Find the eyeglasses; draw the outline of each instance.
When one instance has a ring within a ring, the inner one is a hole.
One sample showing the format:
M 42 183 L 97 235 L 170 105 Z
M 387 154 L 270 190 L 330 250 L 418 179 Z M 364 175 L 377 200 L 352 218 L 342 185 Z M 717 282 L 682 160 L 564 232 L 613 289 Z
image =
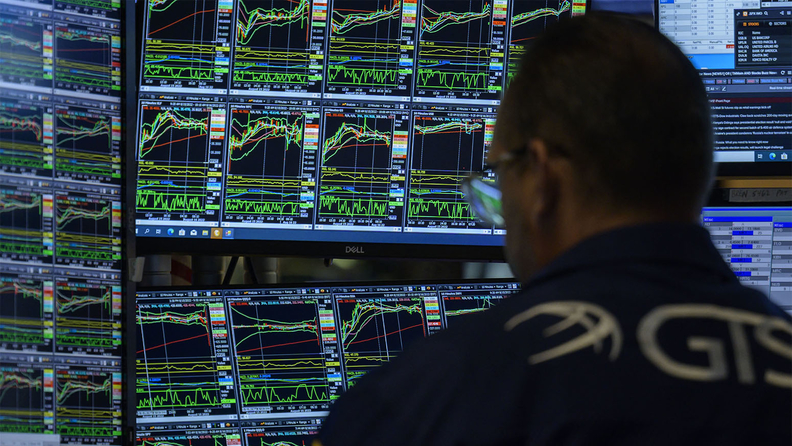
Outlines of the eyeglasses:
M 476 217 L 488 224 L 496 228 L 505 228 L 505 221 L 503 217 L 502 198 L 502 193 L 496 177 L 485 176 L 482 172 L 477 172 L 472 174 L 463 180 L 462 185 L 462 191 Z M 507 152 L 497 160 L 488 164 L 484 167 L 485 172 L 493 172 L 504 163 L 511 161 L 519 157 L 525 153 L 525 149 L 520 149 Z

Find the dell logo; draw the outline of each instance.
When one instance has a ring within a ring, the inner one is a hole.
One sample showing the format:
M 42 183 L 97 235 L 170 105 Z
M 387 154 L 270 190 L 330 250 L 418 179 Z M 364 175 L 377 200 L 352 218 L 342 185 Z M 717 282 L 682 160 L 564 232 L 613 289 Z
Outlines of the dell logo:
M 351 253 L 358 254 L 365 254 L 365 253 L 362 246 L 346 246 L 345 248 L 347 254 Z

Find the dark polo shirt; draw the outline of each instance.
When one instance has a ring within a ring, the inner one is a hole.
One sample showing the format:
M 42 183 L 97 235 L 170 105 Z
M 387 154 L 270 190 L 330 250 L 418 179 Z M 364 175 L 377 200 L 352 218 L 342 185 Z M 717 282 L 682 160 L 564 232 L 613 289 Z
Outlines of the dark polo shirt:
M 574 445 L 792 445 L 792 319 L 761 293 L 742 286 L 711 243 L 707 231 L 695 225 L 655 224 L 616 230 L 590 238 L 566 253 L 526 283 L 521 291 L 490 311 L 469 317 L 464 323 L 410 346 L 398 359 L 369 374 L 336 402 L 321 431 L 320 440 L 325 446 Z

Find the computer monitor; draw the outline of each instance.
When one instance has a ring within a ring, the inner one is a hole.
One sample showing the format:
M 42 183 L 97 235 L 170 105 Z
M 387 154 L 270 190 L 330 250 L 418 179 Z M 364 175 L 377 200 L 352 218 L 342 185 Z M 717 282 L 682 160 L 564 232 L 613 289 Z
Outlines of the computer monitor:
M 119 1 L 35 0 L 0 2 L 0 444 L 73 445 L 123 445 L 122 312 L 123 299 L 122 248 L 124 238 L 122 221 L 123 195 L 124 129 L 125 115 L 126 92 L 122 82 L 127 67 L 123 33 L 134 24 L 134 12 Z
M 792 64 L 792 5 L 789 1 L 747 0 L 707 2 L 692 0 L 656 0 L 657 22 L 660 30 L 679 45 L 698 69 L 707 89 L 711 102 L 715 135 L 716 161 L 720 162 L 719 171 L 721 175 L 788 175 L 792 170 Z
M 141 446 L 169 442 L 176 444 L 213 445 L 309 444 L 335 399 L 369 371 L 391 360 L 411 343 L 439 331 L 476 312 L 484 311 L 520 289 L 518 283 L 501 281 L 470 281 L 455 283 L 306 284 L 245 288 L 233 287 L 139 290 L 136 303 L 137 337 L 137 374 L 135 396 L 137 403 L 137 444 Z
M 470 210 L 461 190 L 461 181 L 472 172 L 481 171 L 491 141 L 498 100 L 514 74 L 526 43 L 551 23 L 586 12 L 586 0 L 562 0 L 150 0 L 141 5 L 143 42 L 140 80 L 137 191 L 137 233 L 140 252 L 256 253 L 277 255 L 415 257 L 469 259 L 502 259 L 503 231 L 481 222 Z

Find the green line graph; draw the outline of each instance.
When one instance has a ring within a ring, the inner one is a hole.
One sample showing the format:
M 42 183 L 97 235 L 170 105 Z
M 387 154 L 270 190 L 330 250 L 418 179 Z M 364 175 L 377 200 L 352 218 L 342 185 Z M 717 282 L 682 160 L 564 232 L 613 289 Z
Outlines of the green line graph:
M 105 393 L 109 399 L 112 395 L 113 385 L 112 376 L 108 376 L 102 383 L 96 383 L 90 380 L 64 379 L 59 378 L 57 381 L 57 402 L 59 406 L 64 405 L 71 396 L 80 393 L 85 393 L 86 402 L 89 402 L 93 394 Z
M 380 21 L 399 18 L 401 13 L 401 0 L 394 0 L 392 5 L 389 9 L 386 5 L 380 10 L 369 12 L 354 12 L 345 14 L 334 9 L 331 23 L 331 27 L 333 34 L 340 35 L 358 27 L 370 25 Z
M 243 0 L 239 0 L 239 9 L 237 23 L 237 42 L 242 45 L 248 44 L 258 30 L 268 26 L 282 27 L 297 23 L 303 28 L 308 24 L 310 12 L 309 0 L 300 0 L 292 9 L 280 8 L 269 9 L 257 8 L 250 11 Z
M 436 70 L 429 68 L 419 68 L 417 71 L 417 83 L 419 88 L 434 88 L 450 90 L 458 89 L 471 90 L 500 90 L 500 86 L 488 86 L 489 72 L 473 73 L 460 72 Z
M 254 331 L 243 338 L 236 341 L 235 345 L 238 347 L 243 342 L 250 338 L 258 335 L 276 333 L 285 333 L 306 332 L 318 335 L 317 321 L 315 318 L 296 322 L 280 321 L 264 318 L 258 318 L 251 315 L 247 315 L 232 307 L 232 310 L 242 318 L 252 321 L 252 324 L 239 324 L 232 327 L 234 330 L 243 329 L 249 329 Z
M 171 311 L 159 312 L 139 311 L 136 315 L 137 325 L 149 324 L 172 323 L 182 325 L 195 325 L 202 326 L 207 332 L 209 331 L 206 306 L 198 304 L 202 309 L 193 312 L 183 313 Z
M 476 20 L 487 18 L 491 12 L 491 5 L 486 2 L 481 12 L 463 12 L 463 13 L 451 11 L 438 12 L 424 4 L 425 11 L 421 20 L 420 29 L 421 36 L 425 33 L 435 33 L 449 26 L 467 23 Z
M 37 391 L 41 390 L 42 386 L 42 376 L 35 376 L 31 373 L 26 372 L 0 371 L 0 403 L 2 403 L 7 394 L 13 390 L 14 391 L 22 389 L 31 389 Z
M 410 314 L 422 314 L 422 308 L 420 302 L 408 305 L 405 305 L 397 302 L 393 303 L 364 301 L 355 303 L 350 320 L 342 320 L 341 335 L 341 339 L 345 349 L 355 341 L 360 331 L 376 317 L 384 314 L 393 313 L 406 312 Z
M 408 216 L 412 218 L 435 218 L 459 220 L 476 220 L 475 215 L 471 212 L 470 205 L 464 201 L 449 201 L 438 199 L 411 198 L 408 210 Z M 446 193 L 457 194 L 456 191 L 450 191 Z
M 110 136 L 111 130 L 111 125 L 108 119 L 104 118 L 93 119 L 82 116 L 71 116 L 67 118 L 60 114 L 58 116 L 58 124 L 56 128 L 57 135 L 65 135 L 65 138 L 58 138 L 59 145 L 69 142 L 74 142 L 98 136 L 105 135 L 108 137 L 108 149 L 112 144 Z
M 511 25 L 514 27 L 522 25 L 543 17 L 552 16 L 558 17 L 563 13 L 567 11 L 571 8 L 571 3 L 567 0 L 562 1 L 557 9 L 551 8 L 544 8 L 513 15 Z
M 8 45 L 12 47 L 22 47 L 26 48 L 31 51 L 38 52 L 41 50 L 42 46 L 41 40 L 30 40 L 24 39 L 14 35 L 9 31 L 4 30 L 0 30 L 0 45 Z
M 302 142 L 305 122 L 303 114 L 299 116 L 294 122 L 290 123 L 288 118 L 280 118 L 264 117 L 251 121 L 248 113 L 248 123 L 235 118 L 232 122 L 233 133 L 229 143 L 229 155 L 230 161 L 241 161 L 252 152 L 263 142 L 277 138 L 284 138 L 286 151 L 293 143 L 299 146 Z M 245 146 L 252 144 L 247 150 Z M 234 152 L 241 151 L 241 155 Z
M 386 199 L 362 198 L 347 198 L 335 196 L 328 196 L 324 195 L 320 197 L 320 215 L 325 216 L 366 217 L 387 217 L 388 213 L 389 201 Z
M 100 203 L 93 209 L 87 206 L 82 206 L 78 207 L 81 203 L 66 202 L 58 201 L 56 205 L 56 222 L 58 230 L 62 230 L 71 223 L 82 219 L 95 221 L 98 227 L 98 222 L 102 220 L 106 220 L 108 235 L 112 230 L 112 203 L 108 202 Z
M 151 396 L 140 398 L 137 405 L 137 409 L 156 408 L 185 408 L 195 406 L 218 406 L 221 402 L 217 394 L 216 389 L 200 389 L 188 390 L 169 389 L 159 390 L 138 389 L 137 393 L 144 393 Z
M 34 192 L 23 195 L 10 190 L 0 190 L 0 214 L 8 212 L 12 212 L 20 210 L 24 211 L 27 210 L 38 209 L 40 214 L 42 205 L 42 198 L 40 194 Z
M 141 127 L 141 133 L 139 151 L 139 155 L 141 159 L 156 146 L 160 139 L 167 136 L 172 129 L 183 130 L 198 131 L 200 135 L 205 135 L 208 131 L 208 117 L 197 119 L 188 117 L 177 111 L 171 110 L 167 110 L 157 114 L 151 123 L 143 123 Z M 149 143 L 151 143 L 151 147 L 145 148 Z
M 36 141 L 41 141 L 43 134 L 42 126 L 37 118 L 25 117 L 7 113 L 0 113 L 0 132 L 5 133 L 11 133 L 16 134 L 22 132 L 28 132 L 32 133 Z
M 397 87 L 398 83 L 399 69 L 352 68 L 341 65 L 328 65 L 328 83 L 339 85 L 369 85 L 374 84 L 378 86 Z
M 138 190 L 136 197 L 137 211 L 164 211 L 170 213 L 174 212 L 199 213 L 205 211 L 206 193 L 197 194 L 174 192 L 162 192 L 150 190 Z
M 391 146 L 391 132 L 382 132 L 368 126 L 368 118 L 364 118 L 362 125 L 353 124 L 344 122 L 334 134 L 324 142 L 323 151 L 323 162 L 327 162 L 341 149 L 351 146 L 356 146 L 360 144 L 373 143 L 381 142 L 388 146 Z
M 56 300 L 57 308 L 59 314 L 65 314 L 76 311 L 91 305 L 103 305 L 105 311 L 109 314 L 112 308 L 112 289 L 108 286 L 100 296 L 96 296 L 89 294 L 73 294 L 69 295 L 65 294 L 59 289 Z
M 299 385 L 292 385 L 268 387 L 256 387 L 252 385 L 242 385 L 241 393 L 243 402 L 245 405 L 253 403 L 266 404 L 278 404 L 289 403 L 293 404 L 304 403 L 314 403 L 328 400 L 327 385 L 297 384 Z
M 416 133 L 427 134 L 431 134 L 451 132 L 463 132 L 467 134 L 471 134 L 475 131 L 482 129 L 482 122 L 472 121 L 454 120 L 456 121 L 446 122 L 436 125 L 424 126 L 417 123 L 414 127 Z

